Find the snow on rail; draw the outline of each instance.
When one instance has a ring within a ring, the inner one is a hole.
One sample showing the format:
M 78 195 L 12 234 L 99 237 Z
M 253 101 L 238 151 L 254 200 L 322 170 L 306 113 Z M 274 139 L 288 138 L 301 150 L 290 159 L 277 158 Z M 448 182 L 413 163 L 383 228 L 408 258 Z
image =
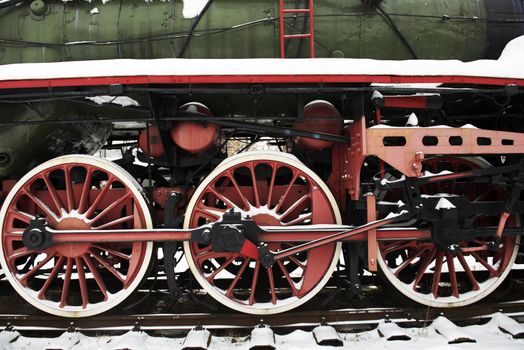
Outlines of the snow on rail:
M 126 59 L 40 63 L 25 63 L 4 65 L 0 66 L 0 81 L 8 81 L 46 79 L 59 79 L 111 77 L 156 76 L 295 76 L 399 76 L 425 77 L 458 76 L 483 78 L 524 79 L 524 70 L 521 65 L 524 60 L 524 36 L 520 36 L 508 43 L 498 60 L 481 60 L 469 62 L 463 62 L 456 60 L 408 60 L 402 61 L 363 59 L 339 59 L 329 58 L 307 59 L 178 59 L 174 58 L 142 60 Z

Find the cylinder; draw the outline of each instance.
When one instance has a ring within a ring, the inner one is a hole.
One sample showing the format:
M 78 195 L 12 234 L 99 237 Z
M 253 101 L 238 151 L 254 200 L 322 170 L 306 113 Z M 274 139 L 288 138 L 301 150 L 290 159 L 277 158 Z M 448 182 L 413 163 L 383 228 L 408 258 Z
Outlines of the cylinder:
M 343 129 L 343 121 L 339 112 L 331 103 L 321 100 L 317 100 L 309 103 L 304 107 L 304 121 L 298 121 L 293 125 L 294 129 L 306 131 L 324 133 L 329 134 L 340 135 Z M 297 137 L 296 142 L 299 147 L 315 151 L 320 151 L 332 146 L 334 144 L 329 141 L 319 140 L 311 138 Z
M 211 148 L 215 143 L 220 133 L 220 129 L 219 125 L 207 122 L 205 123 L 186 121 L 181 122 L 175 122 L 170 132 L 171 138 L 176 145 L 186 151 L 193 154 L 205 151 Z M 194 113 L 201 115 L 208 116 L 212 120 L 213 115 L 209 109 L 205 105 L 195 102 L 191 102 L 180 107 L 181 112 Z

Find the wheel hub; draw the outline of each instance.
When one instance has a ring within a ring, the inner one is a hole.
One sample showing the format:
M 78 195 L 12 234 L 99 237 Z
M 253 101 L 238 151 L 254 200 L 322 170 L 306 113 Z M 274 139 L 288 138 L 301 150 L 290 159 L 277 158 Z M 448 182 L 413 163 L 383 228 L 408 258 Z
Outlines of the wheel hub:
M 54 246 L 52 249 L 56 252 L 66 257 L 70 258 L 74 258 L 79 257 L 87 253 L 92 244 L 89 243 L 76 243 L 72 244 L 62 244 Z M 56 230 L 87 230 L 91 228 L 89 224 L 84 220 L 80 218 L 65 217 L 56 224 L 53 228 Z

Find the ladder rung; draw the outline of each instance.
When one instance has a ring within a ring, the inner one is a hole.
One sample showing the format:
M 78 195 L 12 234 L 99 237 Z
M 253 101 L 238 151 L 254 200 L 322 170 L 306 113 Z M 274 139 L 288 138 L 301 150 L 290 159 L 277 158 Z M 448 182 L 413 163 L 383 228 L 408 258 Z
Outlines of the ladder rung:
M 306 34 L 294 34 L 284 35 L 284 39 L 293 39 L 310 38 L 311 36 L 312 35 L 308 33 Z
M 283 13 L 310 13 L 310 9 L 283 9 Z

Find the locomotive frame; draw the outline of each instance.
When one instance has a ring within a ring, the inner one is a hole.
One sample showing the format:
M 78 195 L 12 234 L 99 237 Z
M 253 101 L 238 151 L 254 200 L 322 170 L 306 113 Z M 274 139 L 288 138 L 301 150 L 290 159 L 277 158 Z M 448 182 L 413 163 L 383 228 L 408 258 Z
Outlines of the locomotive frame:
M 380 126 L 386 109 L 399 109 L 402 113 L 427 112 L 442 103 L 437 95 L 503 97 L 517 103 L 521 98 L 524 82 L 521 78 L 456 76 L 338 75 L 235 74 L 229 75 L 95 76 L 76 78 L 53 78 L 0 81 L 1 100 L 10 101 L 75 98 L 107 93 L 113 96 L 144 93 L 150 101 L 150 117 L 141 119 L 107 119 L 99 122 L 146 120 L 146 145 L 142 157 L 147 163 L 145 180 L 153 184 L 152 168 L 165 166 L 166 161 L 149 156 L 152 146 L 150 122 L 158 124 L 168 166 L 174 145 L 161 125 L 175 121 L 203 122 L 279 138 L 304 138 L 328 142 L 331 172 L 322 178 L 296 158 L 279 153 L 242 153 L 221 163 L 216 170 L 207 172 L 200 185 L 188 190 L 180 186 L 155 186 L 145 194 L 154 206 L 150 208 L 133 176 L 114 164 L 84 156 L 63 156 L 42 164 L 14 184 L 10 179 L 3 182 L 4 200 L 0 216 L 9 249 L 0 256 L 3 265 L 14 270 L 7 276 L 24 298 L 44 311 L 64 316 L 81 317 L 103 312 L 126 299 L 144 276 L 153 250 L 152 242 L 163 243 L 166 267 L 183 242 L 186 254 L 193 254 L 192 272 L 209 293 L 230 308 L 256 314 L 283 312 L 309 301 L 328 281 L 344 242 L 366 242 L 366 269 L 372 272 L 382 269 L 396 289 L 417 301 L 436 307 L 453 307 L 470 304 L 491 293 L 509 273 L 519 251 L 520 233 L 518 216 L 524 212 L 522 173 L 524 164 L 519 157 L 495 166 L 471 158 L 523 155 L 524 133 L 517 132 L 431 125 L 424 127 Z M 258 98 L 265 94 L 297 94 L 297 115 L 303 107 L 304 93 L 322 94 L 342 100 L 351 95 L 352 102 L 365 100 L 358 116 L 352 115 L 341 135 L 266 124 L 181 110 L 176 105 L 169 113 L 162 108 L 163 98 L 174 95 L 246 95 Z M 26 284 L 32 275 L 16 264 L 35 272 L 54 260 L 54 267 L 43 284 Z M 80 303 L 70 308 L 68 290 L 76 267 L 79 281 Z M 105 274 L 121 275 L 123 287 L 115 291 L 105 284 Z M 203 203 L 221 202 L 205 218 L 192 216 Z M 224 270 L 236 275 L 227 289 L 213 279 Z M 399 249 L 410 254 L 399 263 L 387 258 L 387 249 Z M 102 295 L 91 305 L 86 271 Z M 245 272 L 255 282 L 238 293 L 233 288 Z M 60 273 L 64 274 L 58 297 L 45 295 Z M 380 176 L 362 179 L 366 161 L 372 161 Z M 399 274 L 415 260 L 420 271 L 408 271 L 412 279 L 406 282 Z M 255 284 L 259 272 L 281 269 L 281 273 L 268 272 L 267 286 Z M 197 260 L 209 252 L 216 253 L 214 268 Z M 295 218 L 289 222 L 281 221 L 281 205 Z M 275 179 L 280 168 L 286 168 L 289 173 L 276 186 Z M 480 273 L 467 264 L 472 258 L 485 267 Z M 234 173 L 245 168 L 242 184 L 236 183 Z M 410 87 L 402 84 L 446 84 L 438 87 Z M 255 289 L 269 289 L 258 303 Z M 124 259 L 130 261 L 123 276 L 119 267 Z M 266 175 L 259 184 L 258 169 L 262 165 Z M 283 299 L 279 299 L 282 282 L 288 284 Z M 428 283 L 426 268 L 437 272 Z M 105 223 L 95 225 L 96 217 L 106 215 Z M 219 194 L 214 186 L 221 181 L 225 190 Z M 352 284 L 358 284 L 358 276 L 350 271 Z M 436 173 L 424 174 L 427 163 Z M 456 169 L 442 169 L 441 164 L 452 164 Z M 478 200 L 485 192 L 491 193 L 484 202 Z M 278 201 L 272 200 L 273 190 L 277 187 Z M 128 213 L 118 217 L 115 208 Z M 394 177 L 384 178 L 386 168 Z M 149 211 L 155 213 L 156 229 Z M 266 181 L 265 191 L 256 188 Z M 165 271 L 174 284 L 174 274 Z M 45 121 L 59 124 L 73 121 Z M 312 260 L 320 267 L 308 267 Z M 467 286 L 456 277 L 460 273 Z M 181 229 L 183 209 L 186 217 Z M 442 188 L 455 189 L 447 194 Z M 450 275 L 441 281 L 441 273 Z

